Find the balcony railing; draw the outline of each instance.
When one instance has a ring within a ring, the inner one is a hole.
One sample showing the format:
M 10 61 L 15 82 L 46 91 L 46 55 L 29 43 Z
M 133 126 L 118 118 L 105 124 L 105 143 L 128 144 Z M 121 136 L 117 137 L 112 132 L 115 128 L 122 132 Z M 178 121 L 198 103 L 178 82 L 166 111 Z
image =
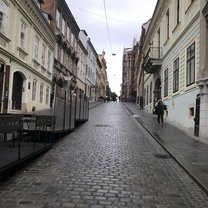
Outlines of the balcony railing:
M 144 58 L 143 65 L 143 69 L 148 73 L 157 73 L 160 68 L 161 68 L 162 62 L 162 48 L 158 47 L 150 47 L 145 57 Z

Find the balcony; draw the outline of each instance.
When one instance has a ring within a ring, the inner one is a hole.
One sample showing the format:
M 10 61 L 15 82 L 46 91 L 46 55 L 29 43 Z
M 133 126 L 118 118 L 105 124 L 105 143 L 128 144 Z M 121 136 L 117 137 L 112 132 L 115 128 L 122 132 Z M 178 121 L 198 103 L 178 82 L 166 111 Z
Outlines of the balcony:
M 159 47 L 150 47 L 145 57 L 144 56 L 143 67 L 144 71 L 146 71 L 146 73 L 157 73 L 161 67 L 162 65 L 162 49 Z

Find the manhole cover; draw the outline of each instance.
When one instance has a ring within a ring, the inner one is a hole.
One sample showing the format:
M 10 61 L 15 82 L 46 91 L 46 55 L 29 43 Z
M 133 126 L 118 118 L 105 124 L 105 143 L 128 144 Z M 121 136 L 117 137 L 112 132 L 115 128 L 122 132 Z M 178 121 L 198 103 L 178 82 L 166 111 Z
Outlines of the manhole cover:
M 156 157 L 160 159 L 167 159 L 171 158 L 170 155 L 164 154 L 155 154 Z

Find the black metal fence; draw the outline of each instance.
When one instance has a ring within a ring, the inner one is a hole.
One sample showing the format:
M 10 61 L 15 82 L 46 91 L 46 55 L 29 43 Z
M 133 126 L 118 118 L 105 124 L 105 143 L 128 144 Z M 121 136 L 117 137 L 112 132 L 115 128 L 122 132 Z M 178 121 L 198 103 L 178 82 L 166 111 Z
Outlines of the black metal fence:
M 58 133 L 67 133 L 71 131 L 75 128 L 77 124 L 88 120 L 89 114 L 89 102 L 87 97 L 81 93 L 81 94 L 74 93 L 73 91 L 65 91 L 62 89 L 57 87 L 56 92 L 56 96 L 54 102 L 54 108 L 40 111 L 36 111 L 31 114 L 0 114 L 0 174 L 6 169 L 20 163 L 25 160 L 30 158 L 50 148 L 53 144 L 55 140 L 54 136 Z

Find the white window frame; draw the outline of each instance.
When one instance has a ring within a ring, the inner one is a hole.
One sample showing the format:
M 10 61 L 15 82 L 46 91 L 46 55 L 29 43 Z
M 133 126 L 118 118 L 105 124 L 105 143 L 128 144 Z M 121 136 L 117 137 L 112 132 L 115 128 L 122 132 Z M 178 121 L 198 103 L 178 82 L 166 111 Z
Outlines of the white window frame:
M 48 58 L 47 62 L 48 60 L 47 65 L 48 71 L 51 72 L 52 71 L 51 68 L 52 52 L 49 50 L 48 51 Z
M 46 60 L 46 46 L 43 42 L 42 47 L 42 58 L 41 56 L 42 60 L 42 66 L 45 66 Z

